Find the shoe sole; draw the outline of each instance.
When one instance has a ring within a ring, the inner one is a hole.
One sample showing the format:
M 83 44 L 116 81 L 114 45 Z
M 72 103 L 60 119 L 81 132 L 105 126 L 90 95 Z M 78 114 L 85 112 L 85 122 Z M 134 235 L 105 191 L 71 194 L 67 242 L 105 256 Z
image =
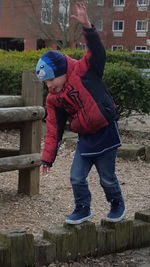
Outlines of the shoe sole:
M 76 220 L 72 220 L 66 219 L 65 222 L 69 224 L 80 224 L 86 221 L 94 215 L 90 214 L 89 216 L 82 218 L 84 219 Z
M 107 218 L 104 219 L 109 222 L 119 222 L 120 221 L 124 218 L 126 211 L 125 209 L 121 217 L 117 218 L 112 219 L 114 218 L 105 217 Z

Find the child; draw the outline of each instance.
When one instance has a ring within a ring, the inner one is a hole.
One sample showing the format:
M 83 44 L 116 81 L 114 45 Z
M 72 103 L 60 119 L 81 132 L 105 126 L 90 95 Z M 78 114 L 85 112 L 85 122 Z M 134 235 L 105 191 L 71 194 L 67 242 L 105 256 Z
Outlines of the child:
M 36 71 L 38 78 L 45 83 L 48 89 L 49 93 L 46 100 L 46 106 L 48 115 L 46 120 L 47 130 L 46 129 L 45 146 L 42 156 L 42 169 L 44 173 L 49 171 L 55 159 L 63 134 L 67 119 L 69 118 L 71 130 L 79 135 L 74 158 L 71 168 L 70 180 L 74 194 L 75 208 L 72 214 L 66 218 L 66 222 L 70 224 L 79 224 L 89 219 L 92 215 L 90 210 L 91 200 L 91 195 L 86 178 L 92 166 L 95 165 L 100 179 L 100 183 L 106 196 L 107 201 L 111 203 L 111 208 L 106 218 L 107 221 L 116 222 L 122 220 L 125 214 L 125 207 L 119 184 L 115 172 L 115 163 L 117 148 L 121 145 L 117 127 L 115 107 L 112 98 L 102 82 L 102 78 L 106 59 L 105 51 L 95 27 L 90 23 L 84 3 L 76 2 L 75 7 L 77 15 L 70 16 L 83 26 L 83 32 L 88 46 L 88 50 L 84 57 L 79 60 L 72 59 L 68 56 L 55 51 L 49 51 L 42 55 L 37 64 Z

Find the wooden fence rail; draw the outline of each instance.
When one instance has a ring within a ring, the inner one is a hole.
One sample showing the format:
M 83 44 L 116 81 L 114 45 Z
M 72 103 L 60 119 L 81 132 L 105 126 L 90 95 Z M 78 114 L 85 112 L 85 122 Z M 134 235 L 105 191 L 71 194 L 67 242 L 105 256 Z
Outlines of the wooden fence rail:
M 1 148 L 0 151 L 0 172 L 3 172 L 15 170 L 19 170 L 18 192 L 27 194 L 31 196 L 35 194 L 39 193 L 39 167 L 41 162 L 40 158 L 42 125 L 42 121 L 41 120 L 44 115 L 43 102 L 43 87 L 36 77 L 34 71 L 24 71 L 22 77 L 22 92 L 21 96 L 0 96 L 0 129 L 20 129 L 20 146 L 18 150 L 17 149 Z
M 35 106 L 31 107 L 20 107 L 4 108 L 0 108 L 0 123 L 8 123 L 17 122 L 32 121 L 42 119 L 43 115 L 43 108 L 40 106 Z
M 19 170 L 24 169 L 31 168 L 39 166 L 41 162 L 41 158 L 39 153 L 32 153 L 34 154 L 29 154 L 16 156 L 10 157 L 0 158 L 0 172 L 5 172 L 15 170 Z

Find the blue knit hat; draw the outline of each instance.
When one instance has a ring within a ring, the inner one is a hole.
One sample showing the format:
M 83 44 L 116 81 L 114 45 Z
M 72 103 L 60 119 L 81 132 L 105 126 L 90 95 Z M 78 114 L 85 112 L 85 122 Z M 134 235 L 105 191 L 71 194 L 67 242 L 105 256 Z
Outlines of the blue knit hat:
M 41 58 L 39 60 L 36 67 L 36 74 L 40 81 L 44 81 L 46 80 L 55 78 L 63 75 L 66 74 L 67 70 L 67 63 L 66 59 L 64 55 L 56 51 L 51 50 L 43 54 Z

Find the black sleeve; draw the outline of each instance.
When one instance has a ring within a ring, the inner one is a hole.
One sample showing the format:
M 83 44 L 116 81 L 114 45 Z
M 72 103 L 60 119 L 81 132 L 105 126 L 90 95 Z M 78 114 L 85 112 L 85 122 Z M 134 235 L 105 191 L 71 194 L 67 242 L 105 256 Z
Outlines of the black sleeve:
M 56 110 L 56 114 L 58 129 L 58 143 L 60 144 L 62 140 L 63 135 L 65 128 L 68 117 L 68 114 L 64 109 L 60 108 L 57 107 Z
M 46 162 L 47 161 L 42 161 L 42 164 L 48 166 L 48 167 L 52 167 L 52 163 Z
M 90 67 L 89 70 L 93 72 L 98 75 L 98 76 L 102 78 L 105 65 L 106 59 L 106 54 L 105 49 L 100 39 L 100 37 L 94 26 L 92 24 L 92 28 L 83 28 L 84 32 L 84 35 L 86 39 L 88 48 L 90 50 L 91 54 L 91 56 L 89 60 Z

